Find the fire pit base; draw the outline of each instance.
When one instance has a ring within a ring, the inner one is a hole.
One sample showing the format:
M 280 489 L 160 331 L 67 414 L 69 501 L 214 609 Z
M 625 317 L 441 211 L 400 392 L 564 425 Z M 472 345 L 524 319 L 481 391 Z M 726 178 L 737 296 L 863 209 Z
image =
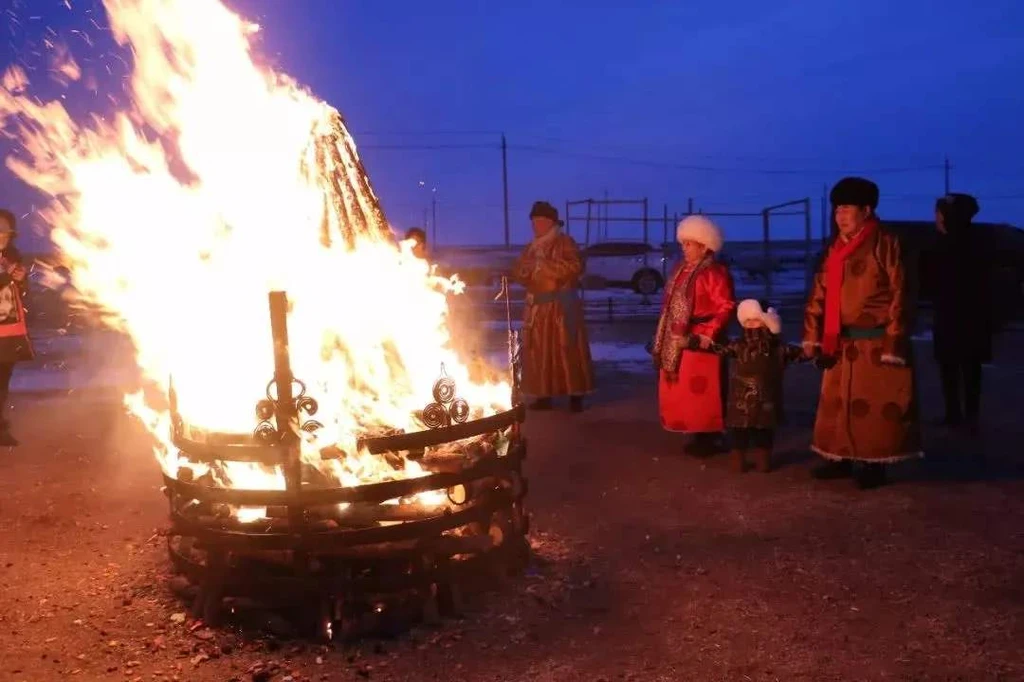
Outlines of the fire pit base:
M 286 499 L 279 499 L 285 491 L 256 491 L 217 488 L 165 476 L 173 523 L 167 534 L 169 556 L 178 574 L 176 591 L 190 598 L 193 615 L 214 626 L 242 604 L 269 611 L 297 613 L 307 624 L 300 629 L 326 640 L 371 634 L 390 634 L 424 620 L 431 621 L 458 613 L 462 588 L 467 585 L 495 585 L 524 569 L 529 561 L 529 520 L 523 506 L 527 486 L 520 469 L 526 453 L 526 442 L 518 437 L 504 453 L 476 461 L 459 471 L 438 472 L 417 478 L 348 487 L 304 489 Z M 229 511 L 236 505 L 261 505 L 267 518 L 245 523 Z M 446 504 L 420 503 L 415 495 L 427 491 L 446 492 Z
M 444 370 L 419 418 L 427 430 L 361 438 L 355 445 L 360 452 L 381 457 L 395 472 L 396 479 L 347 487 L 303 459 L 300 432 L 315 434 L 324 426 L 313 419 L 319 405 L 292 374 L 288 353 L 287 298 L 283 291 L 269 294 L 275 377 L 256 406 L 257 426 L 252 434 L 207 432 L 184 421 L 172 385 L 169 390 L 172 441 L 180 455 L 174 476 L 164 473 L 164 490 L 169 502 L 171 526 L 167 533 L 170 559 L 185 581 L 180 591 L 191 595 L 193 614 L 213 626 L 243 603 L 304 614 L 322 640 L 364 634 L 367 620 L 395 625 L 457 613 L 462 585 L 483 575 L 492 583 L 524 567 L 529 558 L 528 519 L 522 504 L 528 488 L 521 472 L 527 446 L 519 428 L 526 417 L 518 389 L 521 374 L 519 336 L 510 328 L 511 409 L 470 420 L 472 411 Z M 269 490 L 223 487 L 214 473 L 227 463 L 248 463 L 280 472 L 284 486 Z M 329 445 L 318 450 L 322 462 L 346 456 L 344 451 Z M 403 479 L 401 472 L 415 458 L 419 468 Z M 207 467 L 198 478 L 193 466 Z
M 464 591 L 499 588 L 506 579 L 520 575 L 530 560 L 530 546 L 523 535 L 506 539 L 502 544 L 477 553 L 450 557 L 426 552 L 381 548 L 375 553 L 363 551 L 360 557 L 316 557 L 309 572 L 295 572 L 293 557 L 273 557 L 231 556 L 225 566 L 223 583 L 210 581 L 210 569 L 191 537 L 170 536 L 168 543 L 169 555 L 179 575 L 172 579 L 172 590 L 190 604 L 192 615 L 215 627 L 243 614 L 266 613 L 279 631 L 286 621 L 295 633 L 324 641 L 347 640 L 367 636 L 395 636 L 420 623 L 432 624 L 461 615 Z

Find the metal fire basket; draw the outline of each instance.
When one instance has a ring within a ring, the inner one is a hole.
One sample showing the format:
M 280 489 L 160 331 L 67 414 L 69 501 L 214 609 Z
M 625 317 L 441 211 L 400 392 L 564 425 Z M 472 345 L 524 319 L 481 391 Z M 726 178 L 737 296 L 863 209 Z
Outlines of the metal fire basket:
M 401 595 L 404 604 L 415 603 L 420 616 L 431 618 L 456 609 L 460 582 L 469 575 L 501 576 L 522 569 L 528 559 L 528 517 L 522 504 L 528 487 L 521 470 L 527 447 L 520 428 L 526 416 L 520 397 L 519 337 L 509 327 L 509 361 L 513 388 L 512 409 L 480 419 L 465 421 L 467 410 L 453 407 L 453 419 L 442 420 L 435 429 L 365 438 L 359 446 L 399 464 L 411 453 L 470 438 L 497 437 L 508 447 L 435 461 L 420 458 L 426 476 L 344 487 L 301 462 L 298 429 L 316 429 L 316 404 L 292 373 L 289 356 L 286 293 L 269 293 L 271 329 L 274 343 L 274 377 L 257 409 L 258 426 L 253 434 L 198 433 L 182 421 L 171 389 L 172 441 L 191 463 L 249 462 L 282 467 L 285 489 L 259 490 L 218 487 L 209 476 L 197 478 L 190 467 L 180 467 L 176 477 L 164 473 L 165 492 L 170 505 L 169 554 L 174 566 L 194 588 L 193 614 L 209 623 L 218 623 L 233 599 L 255 599 L 270 607 L 306 604 L 315 615 L 317 635 L 327 640 L 356 613 L 380 612 Z M 446 491 L 448 503 L 439 507 L 414 504 L 381 504 L 427 491 Z M 231 510 L 240 507 L 266 507 L 265 518 L 244 523 Z

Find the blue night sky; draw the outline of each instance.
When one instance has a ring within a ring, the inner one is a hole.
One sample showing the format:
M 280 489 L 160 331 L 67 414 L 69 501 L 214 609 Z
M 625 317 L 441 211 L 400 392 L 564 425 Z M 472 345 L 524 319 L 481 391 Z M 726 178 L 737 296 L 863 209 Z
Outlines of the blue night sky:
M 563 208 L 566 199 L 647 197 L 658 222 L 651 239 L 660 239 L 663 204 L 671 213 L 684 211 L 690 196 L 705 211 L 752 211 L 789 200 L 812 196 L 815 234 L 819 229 L 823 186 L 848 173 L 866 174 L 882 186 L 881 214 L 893 218 L 930 218 L 935 197 L 943 192 L 943 157 L 951 158 L 951 189 L 974 193 L 983 205 L 979 220 L 1024 223 L 1024 1 L 994 0 L 972 3 L 937 0 L 662 2 L 607 2 L 340 0 L 232 0 L 228 4 L 263 26 L 258 51 L 345 114 L 391 223 L 400 228 L 422 223 L 436 188 L 438 240 L 444 243 L 494 243 L 502 240 L 501 132 L 509 143 L 509 184 L 513 241 L 524 242 L 529 230 L 526 214 L 533 199 L 546 199 Z M 86 9 L 99 5 L 93 0 L 71 0 L 71 11 L 59 0 L 0 0 L 0 21 L 12 24 L 0 48 L 0 64 L 28 60 L 43 26 L 52 26 L 80 55 L 88 48 L 73 30 L 92 31 Z M 32 198 L 3 170 L 0 197 L 20 214 L 30 211 Z M 760 218 L 722 219 L 730 239 L 759 237 Z M 778 219 L 779 237 L 798 236 L 803 224 L 793 217 Z M 610 227 L 609 237 L 639 236 L 638 227 Z M 637 209 L 618 209 L 612 216 L 639 216 Z

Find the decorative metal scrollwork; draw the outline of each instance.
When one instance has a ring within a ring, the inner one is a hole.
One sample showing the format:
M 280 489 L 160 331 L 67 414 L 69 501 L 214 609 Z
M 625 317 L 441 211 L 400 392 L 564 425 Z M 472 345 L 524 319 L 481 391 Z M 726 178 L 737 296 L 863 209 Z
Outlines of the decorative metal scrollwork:
M 271 380 L 268 384 L 265 392 L 266 398 L 258 402 L 256 408 L 256 415 L 258 423 L 253 436 L 258 440 L 268 443 L 275 442 L 278 438 L 278 432 L 272 421 L 276 413 L 276 407 L 278 399 L 275 394 L 276 380 Z M 302 420 L 303 415 L 311 417 L 317 413 L 319 408 L 317 401 L 311 396 L 306 395 L 306 384 L 300 380 L 293 379 L 293 389 L 297 388 L 293 393 L 294 397 L 292 402 L 300 421 L 299 429 L 307 433 L 314 433 L 324 427 L 321 422 L 311 419 Z
M 441 375 L 434 384 L 432 391 L 432 396 L 435 402 L 430 403 L 423 408 L 421 420 L 429 428 L 434 429 L 449 426 L 453 423 L 464 423 L 469 419 L 470 407 L 467 401 L 457 397 L 457 387 L 455 381 L 447 375 L 443 362 L 440 370 Z

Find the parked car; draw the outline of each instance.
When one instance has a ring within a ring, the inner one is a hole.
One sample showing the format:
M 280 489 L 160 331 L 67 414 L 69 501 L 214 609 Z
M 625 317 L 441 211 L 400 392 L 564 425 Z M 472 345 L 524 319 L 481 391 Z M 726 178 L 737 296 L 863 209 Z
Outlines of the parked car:
M 640 294 L 649 295 L 656 293 L 664 285 L 663 268 L 664 257 L 661 250 L 644 242 L 618 241 L 593 243 L 582 250 L 585 266 L 584 279 L 591 280 L 597 279 L 608 285 L 617 286 L 628 286 Z

